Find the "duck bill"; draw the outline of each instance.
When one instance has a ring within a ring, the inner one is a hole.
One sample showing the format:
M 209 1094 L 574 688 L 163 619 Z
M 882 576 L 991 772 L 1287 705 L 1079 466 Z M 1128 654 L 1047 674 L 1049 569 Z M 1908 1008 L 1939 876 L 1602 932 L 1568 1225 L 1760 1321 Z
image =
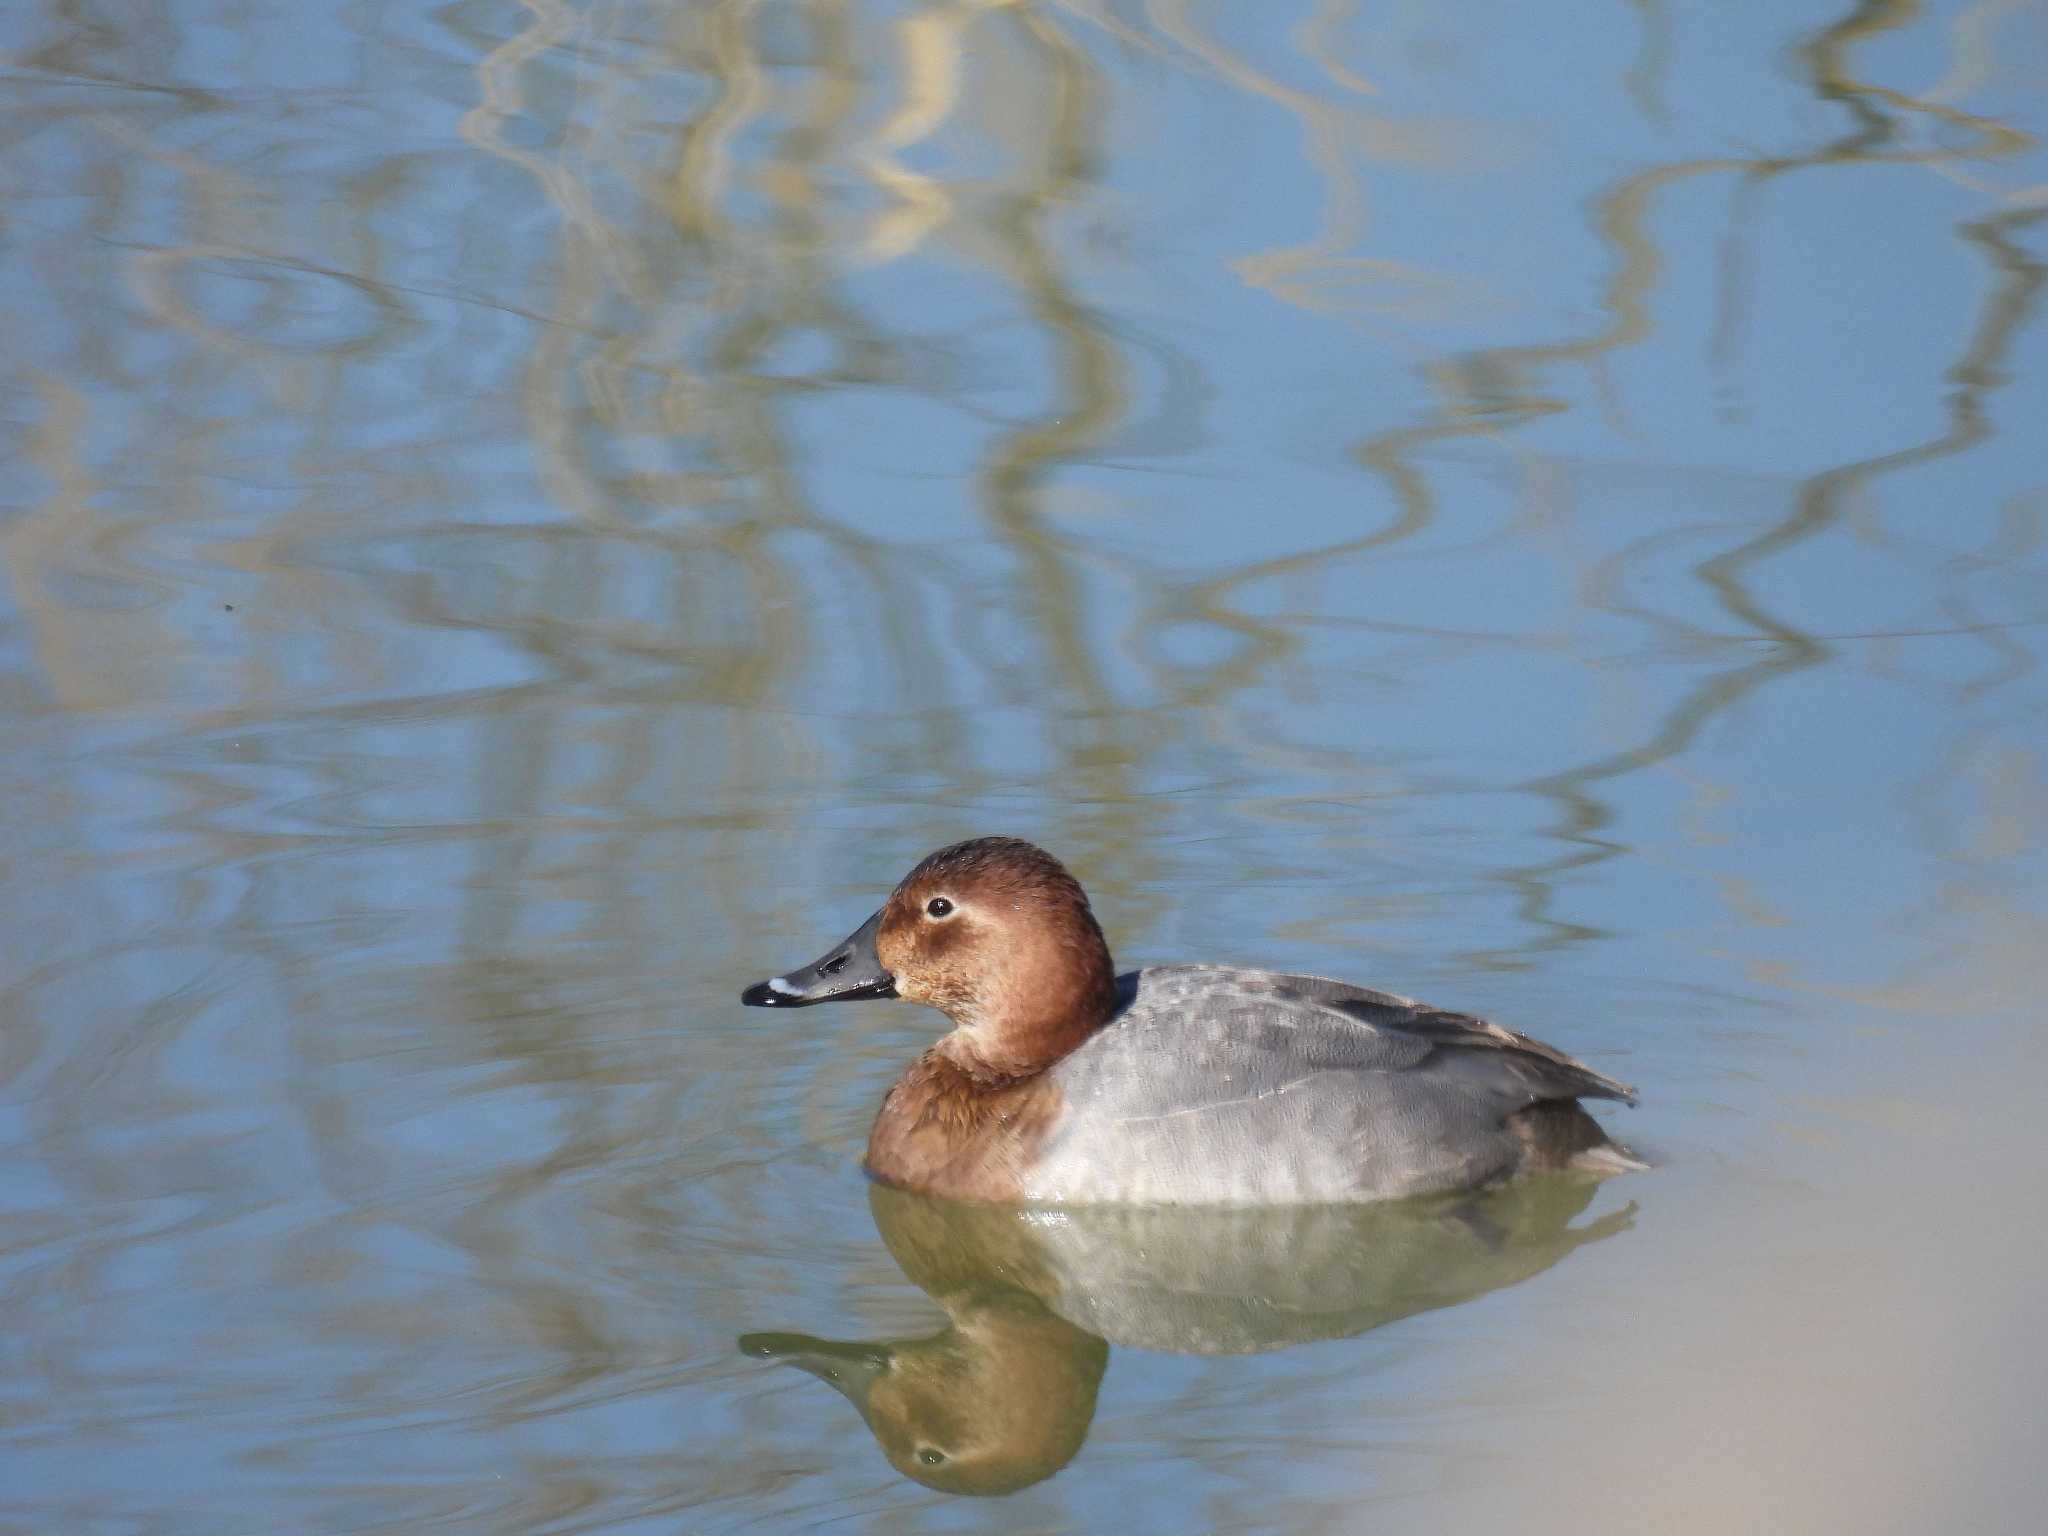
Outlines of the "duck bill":
M 881 964 L 875 945 L 883 914 L 879 910 L 850 936 L 811 965 L 751 985 L 740 995 L 743 1005 L 757 1007 L 796 1007 L 831 1001 L 897 997 L 893 975 Z
M 794 1365 L 830 1385 L 866 1416 L 868 1391 L 876 1379 L 888 1370 L 891 1356 L 886 1346 L 870 1343 L 842 1343 L 794 1333 L 755 1333 L 742 1336 L 737 1343 L 744 1354 Z

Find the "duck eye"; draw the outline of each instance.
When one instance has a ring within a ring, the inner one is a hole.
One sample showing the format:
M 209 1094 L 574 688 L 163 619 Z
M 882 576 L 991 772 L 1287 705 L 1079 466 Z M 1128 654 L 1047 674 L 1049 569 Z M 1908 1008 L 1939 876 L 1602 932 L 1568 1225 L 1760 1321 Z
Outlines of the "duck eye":
M 936 1466 L 945 1462 L 947 1458 L 942 1452 L 932 1448 L 925 1448 L 919 1451 L 919 1460 L 928 1466 Z
M 932 898 L 926 905 L 925 910 L 928 916 L 936 919 L 945 917 L 951 914 L 954 909 L 953 904 L 946 898 L 942 896 Z

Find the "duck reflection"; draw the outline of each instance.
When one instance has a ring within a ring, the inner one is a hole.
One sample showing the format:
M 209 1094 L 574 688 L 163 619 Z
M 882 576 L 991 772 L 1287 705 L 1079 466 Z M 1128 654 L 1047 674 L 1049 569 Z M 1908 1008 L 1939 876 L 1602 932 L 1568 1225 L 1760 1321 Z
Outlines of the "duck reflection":
M 1327 1207 L 1208 1209 L 1098 1206 L 1052 1209 L 963 1204 L 877 1185 L 869 1196 L 876 1225 L 893 1258 L 946 1312 L 947 1326 L 927 1337 L 840 1342 L 787 1331 L 742 1335 L 741 1350 L 794 1365 L 822 1379 L 853 1402 L 893 1467 L 921 1484 L 959 1494 L 1005 1494 L 1050 1476 L 1072 1458 L 1086 1437 L 1111 1346 L 1206 1355 L 1250 1353 L 1354 1335 L 1419 1312 L 1456 1305 L 1537 1275 L 1579 1247 L 1631 1227 L 1634 1205 L 1574 1228 L 1599 1187 L 1597 1179 L 1544 1173 L 1492 1190 L 1438 1199 Z

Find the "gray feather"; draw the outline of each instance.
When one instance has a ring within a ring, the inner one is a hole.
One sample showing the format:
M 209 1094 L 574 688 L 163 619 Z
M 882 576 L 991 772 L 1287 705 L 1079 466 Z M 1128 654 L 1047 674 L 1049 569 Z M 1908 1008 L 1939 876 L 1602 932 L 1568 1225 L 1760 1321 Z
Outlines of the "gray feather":
M 1478 1187 L 1519 1170 L 1525 1146 L 1506 1118 L 1535 1103 L 1581 1097 L 1632 1098 L 1631 1090 L 1550 1047 L 1477 1018 L 1440 1011 L 1397 996 L 1322 978 L 1205 966 L 1150 968 L 1120 979 L 1129 1001 L 1110 1023 L 1052 1070 L 1064 1096 L 1064 1112 L 1028 1174 L 1027 1195 L 1035 1200 L 1245 1204 L 1365 1200 Z

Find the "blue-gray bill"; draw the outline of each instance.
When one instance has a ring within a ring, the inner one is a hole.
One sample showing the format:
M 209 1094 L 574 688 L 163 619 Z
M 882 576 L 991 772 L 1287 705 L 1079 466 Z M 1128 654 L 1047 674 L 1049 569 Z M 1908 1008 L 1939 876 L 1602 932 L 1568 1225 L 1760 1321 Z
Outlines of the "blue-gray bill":
M 882 965 L 876 950 L 876 938 L 883 915 L 880 909 L 843 942 L 806 967 L 756 983 L 742 991 L 740 1002 L 751 1007 L 799 1007 L 823 1002 L 897 997 L 893 975 Z

